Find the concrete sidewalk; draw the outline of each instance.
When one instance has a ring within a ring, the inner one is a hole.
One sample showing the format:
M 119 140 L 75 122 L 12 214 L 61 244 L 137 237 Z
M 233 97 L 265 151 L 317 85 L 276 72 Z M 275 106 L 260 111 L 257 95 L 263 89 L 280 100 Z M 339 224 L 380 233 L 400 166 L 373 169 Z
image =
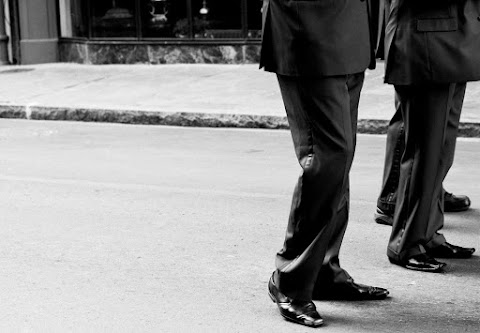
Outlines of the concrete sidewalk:
M 86 121 L 212 127 L 288 128 L 275 75 L 259 70 L 257 65 L 200 65 L 196 64 L 166 65 L 111 65 L 99 66 L 56 63 L 52 64 L 29 66 L 0 66 L 0 118 L 24 118 L 29 119 Z M 383 63 L 379 61 L 377 70 L 367 72 L 359 113 L 359 133 L 384 133 L 389 120 L 393 113 L 393 88 L 383 83 Z M 460 131 L 460 136 L 480 136 L 480 99 L 480 83 L 470 83 L 467 89 Z

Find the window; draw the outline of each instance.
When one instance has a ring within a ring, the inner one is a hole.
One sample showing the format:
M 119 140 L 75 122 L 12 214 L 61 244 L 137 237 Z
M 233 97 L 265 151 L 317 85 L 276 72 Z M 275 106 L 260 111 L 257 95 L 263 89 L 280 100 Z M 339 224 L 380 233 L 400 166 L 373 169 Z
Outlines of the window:
M 194 34 L 194 38 L 229 38 L 227 39 L 243 38 L 242 32 L 241 11 L 241 0 L 193 0 Z
M 60 12 L 62 13 L 60 22 L 61 30 L 61 37 L 87 37 L 88 33 L 88 29 L 86 17 L 86 8 L 85 4 L 83 0 L 60 0 L 59 4 Z
M 136 10 L 135 1 L 123 0 L 96 0 L 94 1 L 90 1 L 91 15 L 91 25 L 92 37 L 136 37 Z
M 133 39 L 137 40 L 148 39 L 181 40 L 195 40 L 255 39 L 260 38 L 262 0 L 59 0 L 61 17 L 61 37 L 78 37 L 106 39 Z
M 248 38 L 261 38 L 262 18 L 262 12 L 261 12 L 263 4 L 263 0 L 247 0 L 247 16 Z
M 185 1 L 171 0 L 141 0 L 142 30 L 142 37 L 148 37 L 171 38 L 182 36 L 188 36 L 187 17 L 187 7 Z

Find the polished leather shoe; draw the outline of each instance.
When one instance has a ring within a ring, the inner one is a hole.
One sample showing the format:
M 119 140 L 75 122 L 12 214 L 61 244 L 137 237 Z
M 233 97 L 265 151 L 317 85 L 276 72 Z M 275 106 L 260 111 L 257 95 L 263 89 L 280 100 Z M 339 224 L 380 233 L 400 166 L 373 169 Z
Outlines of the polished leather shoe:
M 447 212 L 458 212 L 468 210 L 471 204 L 470 198 L 468 196 L 462 195 L 458 195 L 458 196 L 448 192 L 444 192 L 444 211 Z
M 380 300 L 384 299 L 389 295 L 389 291 L 383 288 L 376 287 L 359 284 L 355 283 L 352 278 L 346 281 L 346 282 L 334 284 L 322 290 L 314 290 L 313 295 L 313 299 L 318 300 L 349 300 L 353 301 L 370 300 Z
M 377 208 L 374 214 L 374 219 L 376 223 L 386 225 L 392 226 L 393 224 L 393 213 L 388 212 L 381 209 L 377 207 Z
M 470 208 L 471 202 L 468 196 L 462 195 L 455 195 L 451 193 L 445 191 L 444 196 L 444 212 L 459 212 L 467 210 Z M 393 211 L 388 211 L 377 207 L 374 214 L 374 218 L 375 222 L 379 224 L 393 226 Z
M 272 301 L 276 303 L 282 316 L 286 319 L 293 322 L 311 327 L 318 327 L 323 325 L 323 320 L 316 310 L 315 304 L 311 301 L 296 301 L 288 297 L 279 291 L 273 280 L 273 274 L 268 283 L 268 293 Z
M 401 261 L 390 258 L 389 257 L 389 261 L 394 264 L 404 267 L 411 270 L 426 272 L 441 272 L 446 265 L 446 263 L 440 262 L 434 258 L 424 253 L 408 258 L 407 260 Z
M 428 255 L 437 258 L 455 258 L 459 259 L 466 258 L 470 258 L 475 251 L 475 248 L 465 248 L 458 246 L 453 245 L 447 242 L 437 247 L 427 250 Z

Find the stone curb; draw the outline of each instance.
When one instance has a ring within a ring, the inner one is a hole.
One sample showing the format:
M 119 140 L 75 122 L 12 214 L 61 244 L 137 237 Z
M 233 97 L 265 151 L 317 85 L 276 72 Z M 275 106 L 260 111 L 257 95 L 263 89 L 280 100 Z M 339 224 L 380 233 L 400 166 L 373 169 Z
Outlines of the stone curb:
M 34 106 L 0 105 L 0 118 L 43 120 L 81 121 L 88 122 L 104 122 L 128 124 L 163 125 L 201 127 L 224 127 L 247 128 L 278 129 L 289 129 L 287 117 L 258 115 L 236 114 L 197 113 L 183 112 L 161 112 L 134 110 L 112 110 L 89 108 L 72 108 L 56 107 Z M 368 134 L 385 134 L 388 126 L 388 120 L 364 119 L 358 119 L 358 132 Z M 480 123 L 461 123 L 459 127 L 459 137 L 480 137 Z

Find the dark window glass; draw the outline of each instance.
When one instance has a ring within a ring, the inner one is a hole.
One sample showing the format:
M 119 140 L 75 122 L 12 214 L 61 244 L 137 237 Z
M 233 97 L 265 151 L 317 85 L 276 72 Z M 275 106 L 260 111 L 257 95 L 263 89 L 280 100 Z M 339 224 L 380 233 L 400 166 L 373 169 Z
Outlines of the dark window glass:
M 261 38 L 261 9 L 263 0 L 59 0 L 61 12 L 61 36 L 66 37 L 123 38 L 185 38 L 208 39 L 228 39 Z
M 261 38 L 262 15 L 261 11 L 263 3 L 263 0 L 247 0 L 247 16 L 248 38 Z
M 162 37 L 167 38 L 180 37 L 184 37 L 188 36 L 188 25 L 186 0 L 141 0 L 141 11 L 143 26 L 143 31 L 142 35 L 145 37 Z
M 136 21 L 135 0 L 97 0 L 91 1 L 92 21 L 92 33 L 93 37 L 136 37 Z
M 191 0 L 194 19 L 194 30 L 195 38 L 243 38 L 242 34 L 241 19 L 241 0 Z

